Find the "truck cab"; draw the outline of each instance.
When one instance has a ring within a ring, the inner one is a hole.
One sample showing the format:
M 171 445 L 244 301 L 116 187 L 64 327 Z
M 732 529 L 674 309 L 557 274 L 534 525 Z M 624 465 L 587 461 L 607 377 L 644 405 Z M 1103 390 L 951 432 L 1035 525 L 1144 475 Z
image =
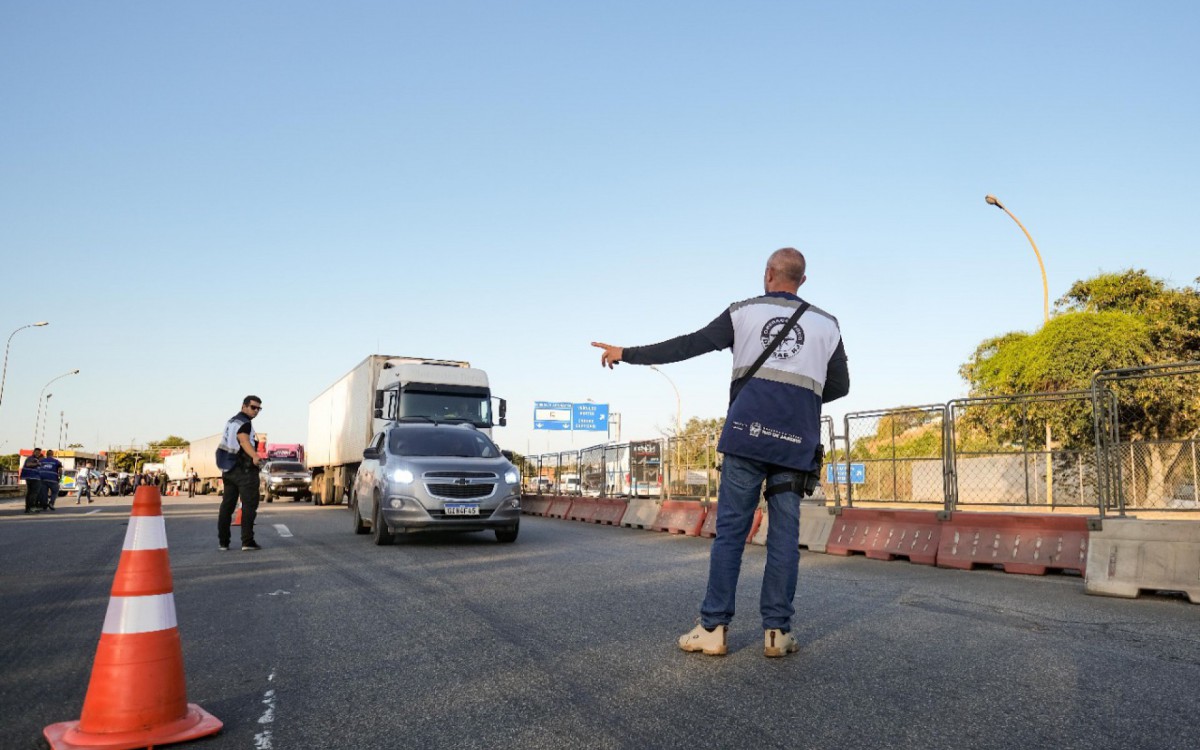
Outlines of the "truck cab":
M 497 415 L 493 415 L 493 402 L 486 372 L 458 361 L 393 359 L 384 364 L 375 394 L 374 423 L 375 433 L 381 432 L 387 423 L 413 417 L 425 418 L 436 423 L 468 423 L 491 437 L 493 425 L 506 426 L 506 401 L 497 398 Z

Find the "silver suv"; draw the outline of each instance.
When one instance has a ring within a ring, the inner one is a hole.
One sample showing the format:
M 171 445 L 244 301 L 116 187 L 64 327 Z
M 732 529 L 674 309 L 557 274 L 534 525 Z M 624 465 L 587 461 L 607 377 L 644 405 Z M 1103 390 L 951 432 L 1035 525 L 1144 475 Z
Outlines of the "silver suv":
M 428 531 L 472 531 L 494 530 L 498 542 L 511 543 L 518 538 L 520 511 L 520 473 L 487 436 L 469 424 L 403 421 L 390 424 L 373 438 L 356 473 L 350 499 L 354 533 L 372 535 L 376 545 L 392 544 L 395 534 Z

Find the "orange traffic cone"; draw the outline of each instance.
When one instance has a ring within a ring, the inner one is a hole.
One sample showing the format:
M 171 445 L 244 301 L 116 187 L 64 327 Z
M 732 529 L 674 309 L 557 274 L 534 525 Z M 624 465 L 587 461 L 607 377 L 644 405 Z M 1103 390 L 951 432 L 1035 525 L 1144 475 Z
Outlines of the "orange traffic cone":
M 240 500 L 239 500 L 230 526 L 242 526 L 242 504 Z
M 223 722 L 194 704 L 187 703 L 182 654 L 173 598 L 173 585 L 159 491 L 150 485 L 136 490 L 132 512 L 80 719 L 45 726 L 44 735 L 54 750 L 124 750 L 180 742 L 217 733 Z

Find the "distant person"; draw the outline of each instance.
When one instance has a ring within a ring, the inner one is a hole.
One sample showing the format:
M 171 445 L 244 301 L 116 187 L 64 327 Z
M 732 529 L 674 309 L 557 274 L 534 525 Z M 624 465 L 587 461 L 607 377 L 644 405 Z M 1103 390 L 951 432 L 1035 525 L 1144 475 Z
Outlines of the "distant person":
M 717 449 L 725 455 L 717 505 L 717 535 L 711 546 L 707 589 L 697 626 L 677 640 L 683 651 L 718 655 L 727 653 L 726 632 L 735 612 L 735 597 L 745 543 L 761 495 L 765 493 L 769 514 L 766 562 L 760 598 L 765 657 L 784 656 L 800 648 L 791 631 L 798 574 L 799 503 L 802 494 L 811 495 L 817 484 L 822 454 L 820 428 L 822 404 L 844 396 L 850 391 L 847 361 L 837 320 L 799 298 L 796 293 L 807 277 L 805 256 L 791 247 L 775 251 L 766 262 L 763 295 L 732 304 L 703 329 L 658 344 L 627 348 L 592 342 L 603 350 L 601 364 L 610 368 L 621 361 L 644 366 L 674 362 L 732 347 L 733 365 L 729 410 Z
M 159 471 L 157 477 L 157 484 L 161 495 L 166 496 L 168 491 L 168 477 L 165 471 Z
M 188 491 L 188 497 L 192 499 L 195 495 L 196 484 L 198 479 L 198 475 L 194 469 L 190 469 L 187 477 Z
M 86 495 L 89 504 L 93 502 L 91 489 L 90 485 L 91 473 L 89 465 L 85 463 L 78 471 L 76 475 L 77 499 L 76 505 L 81 504 Z
M 42 458 L 42 452 L 40 448 L 34 448 L 31 455 L 27 457 L 22 465 L 19 477 L 26 482 L 25 514 L 40 512 L 41 478 L 40 465 Z
M 241 410 L 227 421 L 221 442 L 216 451 L 216 463 L 222 474 L 224 487 L 218 518 L 218 538 L 220 550 L 229 550 L 232 518 L 239 498 L 242 504 L 241 549 L 245 551 L 257 551 L 261 548 L 254 539 L 254 523 L 259 502 L 259 480 L 257 468 L 261 462 L 256 450 L 257 436 L 251 425 L 252 420 L 259 415 L 262 408 L 261 398 L 250 394 L 244 398 Z
M 56 511 L 55 505 L 59 494 L 63 472 L 62 464 L 54 455 L 54 450 L 47 450 L 40 464 L 40 469 L 42 482 L 43 510 Z

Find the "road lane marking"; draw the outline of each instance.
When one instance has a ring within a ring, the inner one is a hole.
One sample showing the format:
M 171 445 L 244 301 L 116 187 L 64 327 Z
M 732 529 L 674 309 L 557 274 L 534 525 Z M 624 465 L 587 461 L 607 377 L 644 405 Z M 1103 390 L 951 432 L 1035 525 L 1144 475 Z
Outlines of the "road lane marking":
M 272 524 L 277 531 L 280 537 L 293 537 L 293 535 L 285 524 Z
M 258 718 L 258 723 L 264 726 L 263 730 L 254 736 L 256 750 L 272 750 L 272 733 L 270 727 L 274 720 L 275 710 L 275 698 L 276 694 L 274 688 L 269 688 L 264 694 L 262 704 L 266 706 L 264 713 Z M 276 673 L 273 669 L 268 678 L 268 683 L 273 682 Z
M 86 512 L 80 515 L 86 516 L 90 516 L 91 515 L 100 513 L 102 511 L 99 509 L 94 509 L 94 510 Z

